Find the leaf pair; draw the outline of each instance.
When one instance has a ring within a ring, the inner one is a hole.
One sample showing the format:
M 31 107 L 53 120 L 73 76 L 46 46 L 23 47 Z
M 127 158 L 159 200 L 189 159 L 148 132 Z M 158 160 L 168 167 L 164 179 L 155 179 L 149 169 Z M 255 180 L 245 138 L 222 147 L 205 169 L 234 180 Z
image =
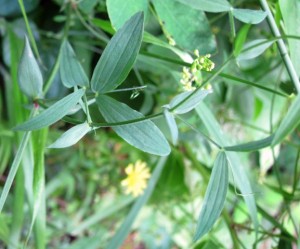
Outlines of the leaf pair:
M 213 0 L 215 1 L 207 0 L 177 0 L 177 1 L 190 6 L 192 8 L 208 12 L 216 13 L 225 12 L 232 12 L 232 13 L 234 17 L 242 22 L 252 24 L 257 24 L 264 20 L 267 14 L 263 11 L 259 10 L 241 9 L 233 8 L 229 2 L 225 0 Z

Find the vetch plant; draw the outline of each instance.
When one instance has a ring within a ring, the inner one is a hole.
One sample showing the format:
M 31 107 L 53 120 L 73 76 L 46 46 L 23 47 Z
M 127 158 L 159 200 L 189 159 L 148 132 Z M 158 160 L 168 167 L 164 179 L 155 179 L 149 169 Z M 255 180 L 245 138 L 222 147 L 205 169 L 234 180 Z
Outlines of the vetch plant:
M 0 244 L 9 248 L 102 248 L 115 249 L 123 246 L 133 248 L 139 243 L 146 248 L 255 248 L 266 247 L 291 248 L 296 245 L 298 232 L 299 166 L 299 96 L 295 96 L 300 86 L 294 65 L 299 65 L 296 47 L 299 41 L 296 31 L 300 24 L 293 9 L 293 20 L 287 16 L 287 8 L 292 3 L 272 2 L 271 11 L 267 1 L 260 0 L 262 9 L 254 3 L 219 0 L 215 1 L 201 0 L 151 0 L 66 1 L 62 3 L 55 1 L 61 8 L 60 14 L 47 13 L 57 25 L 57 33 L 38 27 L 27 18 L 35 7 L 33 2 L 20 0 L 18 10 L 9 2 L 9 8 L 0 11 L 5 18 L 0 23 L 1 34 L 5 34 L 2 51 L 9 51 L 9 56 L 3 55 L 0 65 L 5 84 L 0 90 L 0 111 L 6 114 L 1 116 L 0 145 L 0 182 L 3 186 L 0 198 Z M 265 149 L 273 157 L 271 165 L 262 165 Z M 265 174 L 266 182 L 259 185 L 256 180 L 259 172 L 268 167 Z M 10 21 L 20 14 L 26 23 L 23 29 L 17 21 Z M 268 22 L 274 37 L 269 36 L 269 30 L 260 22 Z M 226 244 L 218 237 L 225 230 Z M 282 198 L 275 201 L 268 198 L 278 195 Z M 300 10 L 295 0 L 291 0 L 295 9 Z M 288 27 L 277 27 L 279 21 Z M 291 47 L 289 56 L 286 44 Z M 243 241 L 252 241 L 250 246 Z M 55 52 L 49 52 L 52 45 Z

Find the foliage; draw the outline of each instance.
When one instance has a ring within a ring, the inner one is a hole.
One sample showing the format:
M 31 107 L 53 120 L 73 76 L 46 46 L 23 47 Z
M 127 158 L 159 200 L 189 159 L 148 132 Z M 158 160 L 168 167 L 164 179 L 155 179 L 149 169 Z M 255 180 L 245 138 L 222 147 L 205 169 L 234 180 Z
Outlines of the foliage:
M 282 1 L 260 0 L 260 4 L 252 1 L 202 0 L 137 0 L 133 1 L 105 0 L 60 1 L 0 0 L 0 33 L 1 37 L 0 84 L 0 142 L 0 247 L 11 248 L 165 248 L 299 248 L 300 186 L 300 146 L 299 49 L 300 5 L 298 0 Z

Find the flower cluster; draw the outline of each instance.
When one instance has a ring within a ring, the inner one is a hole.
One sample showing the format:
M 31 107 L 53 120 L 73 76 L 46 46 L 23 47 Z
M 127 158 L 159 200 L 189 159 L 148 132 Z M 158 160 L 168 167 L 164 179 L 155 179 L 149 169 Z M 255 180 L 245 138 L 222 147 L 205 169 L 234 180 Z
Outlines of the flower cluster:
M 196 58 L 193 62 L 190 68 L 184 67 L 183 68 L 182 77 L 180 81 L 185 91 L 190 91 L 196 89 L 196 86 L 200 84 L 201 79 L 201 75 L 200 71 L 202 70 L 206 71 L 210 71 L 214 69 L 215 65 L 210 59 L 211 55 L 209 54 L 202 56 L 199 55 L 199 51 L 195 49 L 194 53 L 196 56 Z
M 131 194 L 135 197 L 136 197 L 142 194 L 147 186 L 147 180 L 151 177 L 150 172 L 145 162 L 143 162 L 139 160 L 134 164 L 130 164 L 126 167 L 125 172 L 127 176 L 123 181 L 122 179 L 121 185 L 126 188 L 125 193 L 127 194 Z

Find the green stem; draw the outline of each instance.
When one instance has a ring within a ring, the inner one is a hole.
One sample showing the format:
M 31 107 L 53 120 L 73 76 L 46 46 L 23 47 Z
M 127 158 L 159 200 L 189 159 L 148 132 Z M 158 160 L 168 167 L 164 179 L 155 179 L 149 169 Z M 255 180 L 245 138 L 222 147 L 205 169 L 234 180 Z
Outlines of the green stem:
M 106 43 L 110 42 L 109 41 L 109 39 L 103 34 L 99 34 L 95 29 L 94 31 L 93 27 L 88 24 L 84 19 L 80 12 L 76 9 L 75 8 L 75 12 L 78 18 L 83 25 L 85 27 L 97 38 Z
M 83 97 L 86 111 L 87 120 L 89 125 L 93 124 L 92 123 L 92 121 L 89 111 L 89 109 L 86 95 L 85 93 Z
M 36 43 L 30 26 L 29 23 L 25 9 L 24 5 L 23 0 L 18 0 L 19 5 L 24 19 L 27 30 L 29 37 L 29 39 L 30 41 L 36 56 L 38 59 L 40 63 L 41 61 L 41 60 Z
M 231 10 L 228 12 L 229 16 L 229 21 L 230 25 L 231 35 L 232 43 L 234 40 L 236 35 L 235 26 L 233 12 L 232 13 L 233 9 L 232 7 Z
M 60 49 L 54 65 L 51 71 L 50 75 L 45 83 L 45 88 L 44 86 L 43 94 L 46 95 L 46 94 L 50 88 L 57 73 L 59 68 L 61 53 L 61 49 Z
M 278 48 L 282 57 L 284 63 L 292 81 L 299 94 L 300 92 L 300 82 L 299 80 L 293 64 L 288 54 L 288 51 L 282 39 L 278 39 L 277 42 Z M 267 13 L 267 19 L 271 30 L 275 37 L 280 37 L 281 35 L 270 9 L 268 5 L 267 0 L 260 0 L 262 7 Z

